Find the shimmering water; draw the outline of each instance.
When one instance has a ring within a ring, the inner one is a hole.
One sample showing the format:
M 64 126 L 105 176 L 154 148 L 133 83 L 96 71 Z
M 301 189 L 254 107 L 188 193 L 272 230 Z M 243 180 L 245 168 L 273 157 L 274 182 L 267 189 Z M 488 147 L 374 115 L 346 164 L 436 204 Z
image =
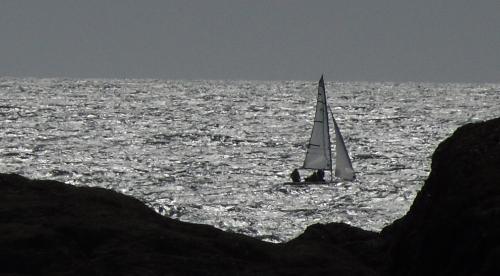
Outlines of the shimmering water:
M 306 143 L 309 138 L 316 97 L 316 82 L 292 81 L 273 82 L 249 81 L 89 80 L 0 78 L 0 112 L 1 124 L 0 171 L 19 173 L 28 177 L 60 180 L 71 184 L 107 187 L 137 197 L 164 215 L 185 221 L 207 224 L 271 241 L 286 241 L 301 233 L 308 225 L 320 222 L 344 222 L 370 230 L 378 230 L 406 212 L 429 172 L 431 154 L 439 143 L 462 124 L 500 116 L 500 84 L 356 83 L 326 83 L 329 103 L 343 132 L 358 178 L 357 182 L 295 187 L 283 185 L 292 169 L 302 165 Z

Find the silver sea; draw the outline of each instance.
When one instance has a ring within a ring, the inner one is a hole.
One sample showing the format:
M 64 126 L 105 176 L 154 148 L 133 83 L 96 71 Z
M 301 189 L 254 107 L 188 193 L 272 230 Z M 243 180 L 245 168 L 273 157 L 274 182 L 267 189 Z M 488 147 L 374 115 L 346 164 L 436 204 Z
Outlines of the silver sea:
M 439 143 L 462 124 L 500 117 L 500 84 L 326 82 L 328 102 L 340 127 L 357 173 L 357 181 L 324 185 L 298 186 L 285 185 L 292 170 L 302 165 L 314 115 L 317 81 L 201 81 L 9 78 L 4 76 L 0 81 L 0 113 L 1 123 L 0 172 L 21 174 L 28 177 L 57 180 L 76 185 L 105 187 L 136 197 L 163 215 L 184 221 L 207 224 L 229 231 L 241 233 L 274 242 L 289 241 L 313 223 L 342 222 L 376 231 L 405 214 L 430 171 L 431 155 Z

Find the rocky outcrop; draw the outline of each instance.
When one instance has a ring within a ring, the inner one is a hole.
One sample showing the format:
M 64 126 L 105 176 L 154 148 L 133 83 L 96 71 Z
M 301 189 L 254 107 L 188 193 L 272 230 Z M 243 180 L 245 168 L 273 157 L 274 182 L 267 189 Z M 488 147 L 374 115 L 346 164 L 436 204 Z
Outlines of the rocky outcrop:
M 460 128 L 449 138 L 439 145 L 433 157 L 431 174 L 406 215 L 387 227 L 380 233 L 371 232 L 340 223 L 311 225 L 301 236 L 285 244 L 271 244 L 238 234 L 224 232 L 209 226 L 181 222 L 160 216 L 136 199 L 102 188 L 77 187 L 53 181 L 31 180 L 14 174 L 0 174 L 0 274 L 45 275 L 500 275 L 500 179 L 500 118 L 486 122 L 466 125 Z
M 366 244 L 368 248 L 377 247 L 369 242 L 373 239 L 378 239 L 378 235 L 342 224 L 335 224 L 324 226 L 317 225 L 308 229 L 299 239 L 287 244 L 271 244 L 239 234 L 227 233 L 209 226 L 180 222 L 159 215 L 134 198 L 101 188 L 77 187 L 53 181 L 32 180 L 16 175 L 0 174 L 0 273 L 13 273 L 39 275 L 318 275 L 326 273 L 336 273 L 340 275 L 376 275 L 371 263 L 373 258 L 366 258 L 357 251 Z
M 460 128 L 450 137 L 440 144 L 433 155 L 431 172 L 424 186 L 417 196 L 407 215 L 385 228 L 382 233 L 385 239 L 389 240 L 391 245 L 390 253 L 392 260 L 390 275 L 500 275 L 500 118 L 485 122 L 466 125 Z

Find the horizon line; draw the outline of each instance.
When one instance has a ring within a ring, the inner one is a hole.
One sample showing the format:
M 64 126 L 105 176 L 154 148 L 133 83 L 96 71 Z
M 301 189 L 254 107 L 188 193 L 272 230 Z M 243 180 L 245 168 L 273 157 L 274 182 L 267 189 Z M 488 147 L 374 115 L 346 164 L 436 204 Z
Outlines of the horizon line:
M 17 79 L 33 79 L 74 80 L 152 80 L 175 81 L 229 81 L 268 82 L 287 82 L 291 81 L 306 82 L 317 82 L 318 79 L 311 80 L 303 79 L 253 79 L 231 78 L 226 79 L 218 78 L 172 78 L 150 77 L 91 77 L 59 76 L 26 76 L 4 75 L 0 75 L 0 79 L 8 78 Z M 413 80 L 407 80 L 403 81 L 399 80 L 349 80 L 329 79 L 325 78 L 327 84 L 328 82 L 341 83 L 395 83 L 393 84 L 410 83 L 435 84 L 481 84 L 500 85 L 500 82 L 488 81 L 483 82 L 477 81 L 435 81 Z M 322 73 L 323 77 L 326 74 Z

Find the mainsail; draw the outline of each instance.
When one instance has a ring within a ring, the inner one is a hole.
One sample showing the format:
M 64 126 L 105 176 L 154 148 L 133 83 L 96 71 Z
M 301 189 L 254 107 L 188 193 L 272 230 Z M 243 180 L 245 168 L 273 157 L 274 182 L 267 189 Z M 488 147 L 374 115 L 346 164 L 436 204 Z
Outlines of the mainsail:
M 331 156 L 331 149 L 328 119 L 328 113 L 325 89 L 323 78 L 322 75 L 318 87 L 318 91 L 316 109 L 313 128 L 307 149 L 306 156 L 304 161 L 303 168 L 308 169 L 317 169 L 330 170 L 332 169 Z
M 336 163 L 335 174 L 336 176 L 345 180 L 354 180 L 355 176 L 354 170 L 345 145 L 342 135 L 334 117 L 327 104 L 326 95 L 323 77 L 322 75 L 318 85 L 318 91 L 316 109 L 313 128 L 307 149 L 305 160 L 302 168 L 307 169 L 315 169 L 332 170 L 332 161 L 329 129 L 328 116 L 328 111 L 330 111 L 335 130 L 336 152 Z

